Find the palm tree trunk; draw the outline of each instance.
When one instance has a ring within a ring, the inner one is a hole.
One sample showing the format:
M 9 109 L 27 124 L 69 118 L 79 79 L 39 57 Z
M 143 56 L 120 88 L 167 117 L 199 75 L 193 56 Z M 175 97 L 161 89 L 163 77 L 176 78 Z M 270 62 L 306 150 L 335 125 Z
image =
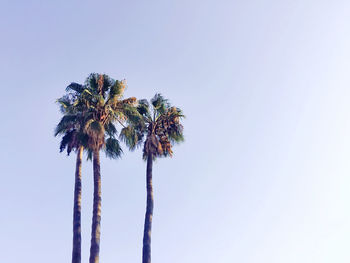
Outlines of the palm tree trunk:
M 100 166 L 99 151 L 93 151 L 93 161 L 94 183 L 94 190 L 93 211 L 92 226 L 91 239 L 90 256 L 89 263 L 99 263 L 100 237 L 100 232 L 101 210 L 101 181 Z
M 82 185 L 82 176 L 81 172 L 82 162 L 83 148 L 82 146 L 78 148 L 76 163 L 75 180 L 74 197 L 73 220 L 73 242 L 72 259 L 72 263 L 80 263 L 81 261 L 81 207 Z
M 153 209 L 154 203 L 153 196 L 152 175 L 152 169 L 153 161 L 152 154 L 149 154 L 147 161 L 146 183 L 147 193 L 147 203 L 146 210 L 144 227 L 143 246 L 143 255 L 142 262 L 145 263 L 151 263 L 151 231 L 152 225 Z

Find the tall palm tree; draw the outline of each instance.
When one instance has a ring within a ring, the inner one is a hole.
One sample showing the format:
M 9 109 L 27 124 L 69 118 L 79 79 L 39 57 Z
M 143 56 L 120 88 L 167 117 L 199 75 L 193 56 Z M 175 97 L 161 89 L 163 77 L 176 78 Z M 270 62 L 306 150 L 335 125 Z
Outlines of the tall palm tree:
M 67 150 L 67 155 L 69 155 L 73 149 L 77 154 L 76 162 L 75 179 L 73 213 L 73 240 L 72 259 L 72 263 L 81 263 L 81 207 L 82 185 L 82 176 L 81 171 L 83 150 L 87 140 L 87 135 L 83 132 L 84 122 L 84 113 L 78 111 L 74 106 L 74 102 L 76 98 L 76 94 L 70 92 L 56 101 L 60 104 L 60 110 L 64 115 L 56 127 L 55 132 L 55 136 L 61 135 L 60 152 Z M 67 91 L 72 89 L 72 87 L 76 87 L 80 84 L 72 83 L 67 87 Z
M 153 161 L 158 157 L 172 156 L 173 152 L 172 147 L 174 143 L 178 143 L 183 141 L 183 127 L 180 122 L 180 119 L 184 117 L 181 110 L 175 107 L 171 107 L 167 100 L 159 94 L 156 94 L 151 100 L 151 105 L 145 100 L 140 100 L 137 108 L 142 117 L 140 122 L 133 123 L 122 129 L 121 133 L 121 137 L 129 147 L 132 150 L 144 140 L 143 155 L 143 159 L 147 161 L 146 180 L 147 199 L 143 240 L 143 248 L 142 263 L 151 263 L 151 234 L 153 211 L 154 202 L 153 195 L 152 173 Z
M 106 75 L 93 73 L 87 79 L 82 89 L 78 91 L 79 95 L 77 96 L 76 107 L 85 112 L 87 120 L 84 126 L 84 133 L 87 134 L 87 145 L 89 157 L 93 159 L 94 189 L 93 207 L 92 228 L 91 237 L 90 256 L 89 263 L 99 263 L 100 237 L 101 207 L 101 184 L 100 161 L 100 157 L 99 153 L 101 149 L 105 150 L 107 157 L 113 158 L 117 158 L 121 155 L 122 151 L 116 136 L 117 131 L 114 123 L 122 123 L 128 120 L 137 119 L 139 115 L 138 111 L 133 106 L 136 102 L 136 98 L 121 99 L 126 85 L 124 81 L 115 81 Z

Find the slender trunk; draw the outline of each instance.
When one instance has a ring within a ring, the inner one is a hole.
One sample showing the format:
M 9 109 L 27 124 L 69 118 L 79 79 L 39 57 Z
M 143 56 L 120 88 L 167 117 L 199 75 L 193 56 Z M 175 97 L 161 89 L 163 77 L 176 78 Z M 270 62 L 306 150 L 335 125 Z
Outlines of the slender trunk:
M 91 239 L 90 256 L 89 263 L 99 263 L 100 237 L 100 232 L 101 210 L 101 181 L 100 166 L 99 151 L 93 151 L 93 161 L 94 183 L 94 190 L 93 211 L 92 226 Z
M 76 163 L 75 180 L 74 197 L 73 220 L 73 242 L 72 259 L 72 263 L 80 263 L 81 261 L 81 207 L 82 185 L 82 176 L 81 172 L 82 162 L 83 148 L 82 146 L 78 148 Z
M 147 194 L 147 203 L 146 210 L 144 227 L 143 246 L 143 253 L 142 262 L 145 263 L 151 263 L 151 231 L 152 225 L 153 209 L 154 203 L 153 196 L 152 175 L 152 168 L 153 160 L 152 155 L 151 153 L 148 157 L 147 162 L 146 182 Z

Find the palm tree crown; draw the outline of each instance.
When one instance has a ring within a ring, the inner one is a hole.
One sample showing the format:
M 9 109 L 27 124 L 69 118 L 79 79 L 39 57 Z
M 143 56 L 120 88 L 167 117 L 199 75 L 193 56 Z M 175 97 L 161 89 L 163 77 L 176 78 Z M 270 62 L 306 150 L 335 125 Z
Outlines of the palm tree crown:
M 136 103 L 136 98 L 132 97 L 127 99 L 122 99 L 124 90 L 127 82 L 115 80 L 104 74 L 91 73 L 86 80 L 84 85 L 76 83 L 72 83 L 65 89 L 69 93 L 57 100 L 60 105 L 61 111 L 64 115 L 55 130 L 55 136 L 59 135 L 63 135 L 61 142 L 60 149 L 62 152 L 66 148 L 68 153 L 82 145 L 87 150 L 89 159 L 91 159 L 93 151 L 103 149 L 107 157 L 112 158 L 119 158 L 122 152 L 117 135 L 116 123 L 123 123 L 127 121 L 131 122 L 139 119 L 139 114 L 133 105 Z
M 147 100 L 139 100 L 137 108 L 138 112 L 142 116 L 141 121 L 135 121 L 128 126 L 122 129 L 120 136 L 132 151 L 133 150 L 142 143 L 144 138 L 143 157 L 145 161 L 150 154 L 153 158 L 160 157 L 173 156 L 172 146 L 176 143 L 184 141 L 183 132 L 183 127 L 179 120 L 184 117 L 185 117 L 180 109 L 176 107 L 172 107 L 166 99 L 160 94 L 156 94 L 151 100 L 149 104 Z

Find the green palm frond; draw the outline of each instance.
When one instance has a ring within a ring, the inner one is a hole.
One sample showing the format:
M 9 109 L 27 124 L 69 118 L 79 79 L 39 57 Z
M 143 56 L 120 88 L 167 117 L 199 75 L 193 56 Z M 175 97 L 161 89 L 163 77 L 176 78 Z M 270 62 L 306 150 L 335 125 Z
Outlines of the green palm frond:
M 105 94 L 110 91 L 111 87 L 113 87 L 116 81 L 109 77 L 108 75 L 104 74 L 103 75 L 102 74 L 103 78 L 102 93 L 105 99 Z
M 122 111 L 128 123 L 135 124 L 136 124 L 140 122 L 142 118 L 142 116 L 137 109 L 133 105 L 125 104 L 123 107 Z
M 173 144 L 178 143 L 184 142 L 184 135 L 182 133 L 174 132 L 169 132 L 169 139 Z
M 143 133 L 133 127 L 134 126 L 129 125 L 121 130 L 119 138 L 128 146 L 130 150 L 134 150 L 139 146 L 141 145 L 143 137 Z
M 164 98 L 161 94 L 157 93 L 151 100 L 151 104 L 153 105 L 153 108 L 156 114 L 156 116 L 158 116 L 165 113 L 169 106 L 168 100 Z
M 85 82 L 85 86 L 89 89 L 90 92 L 98 94 L 98 74 L 96 73 L 91 73 L 88 77 Z
M 86 150 L 85 148 L 87 155 L 87 161 L 92 161 L 93 159 L 93 152 L 91 148 L 87 148 Z
M 84 88 L 84 86 L 80 84 L 73 82 L 71 84 L 66 87 L 66 90 L 67 92 L 72 91 L 76 92 L 81 94 L 83 92 Z
M 139 100 L 138 103 L 137 109 L 140 114 L 146 119 L 144 120 L 151 121 L 152 118 L 150 112 L 150 108 L 149 108 L 150 106 L 147 100 L 143 99 L 141 100 Z
M 66 148 L 68 156 L 74 148 L 76 148 L 77 145 L 76 138 L 77 133 L 76 130 L 73 129 L 73 130 L 66 132 L 64 136 L 62 138 L 60 145 L 60 152 L 63 152 Z
M 113 159 L 120 158 L 122 153 L 123 153 L 122 148 L 121 148 L 118 140 L 111 137 L 106 140 L 105 148 L 105 152 L 107 157 Z
M 160 93 L 157 93 L 151 100 L 151 105 L 152 103 L 153 107 L 157 109 L 158 108 L 162 106 L 162 105 L 166 105 L 168 104 L 168 100 L 163 97 Z
M 65 95 L 55 101 L 59 104 L 60 110 L 60 112 L 63 114 L 69 113 L 69 111 L 72 105 L 72 100 L 71 96 L 67 94 L 68 95 Z
M 105 126 L 105 130 L 107 134 L 109 137 L 113 137 L 117 136 L 118 133 L 116 128 L 114 124 L 112 122 L 108 122 Z
M 56 126 L 54 135 L 56 136 L 60 134 L 65 133 L 67 130 L 72 129 L 75 127 L 77 119 L 77 116 L 75 115 L 64 115 L 61 119 L 57 126 Z
M 111 87 L 109 92 L 108 101 L 110 103 L 116 103 L 118 99 L 122 98 L 124 90 L 125 90 L 126 85 L 125 81 L 120 81 L 116 80 L 114 84 Z

